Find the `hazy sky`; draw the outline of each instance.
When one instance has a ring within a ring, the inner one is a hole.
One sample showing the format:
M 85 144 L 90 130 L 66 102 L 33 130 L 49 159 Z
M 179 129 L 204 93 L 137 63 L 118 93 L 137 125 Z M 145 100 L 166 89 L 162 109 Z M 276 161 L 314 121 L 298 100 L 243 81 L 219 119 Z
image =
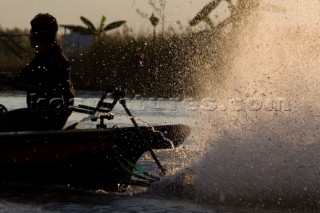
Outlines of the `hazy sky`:
M 90 20 L 96 25 L 100 22 L 102 15 L 106 16 L 108 23 L 119 20 L 126 20 L 128 27 L 133 28 L 135 32 L 151 32 L 151 26 L 149 20 L 141 18 L 136 12 L 137 8 L 149 14 L 152 14 L 152 7 L 148 4 L 149 0 L 0 0 L 0 26 L 3 28 L 12 28 L 16 27 L 30 29 L 29 21 L 40 12 L 44 13 L 48 12 L 55 16 L 60 24 L 77 24 L 81 25 L 80 16 L 84 16 Z M 271 23 L 277 25 L 282 23 L 286 25 L 298 23 L 313 24 L 320 23 L 320 5 L 319 0 L 260 0 L 261 5 L 275 5 L 284 8 L 285 13 L 273 12 L 268 13 Z M 187 26 L 189 21 L 207 4 L 213 0 L 166 0 L 166 7 L 165 11 L 166 21 L 166 26 L 175 26 L 176 21 L 180 21 L 183 25 Z M 219 15 L 218 19 L 222 19 L 228 14 L 227 3 L 223 0 L 222 6 L 218 12 L 212 12 L 209 17 L 213 19 Z M 233 3 L 239 0 L 232 0 Z
M 149 21 L 142 18 L 137 14 L 136 9 L 139 9 L 150 14 L 152 13 L 152 7 L 148 4 L 149 0 L 0 0 L 0 26 L 3 28 L 12 28 L 16 27 L 29 29 L 29 21 L 37 14 L 47 12 L 55 16 L 60 24 L 77 24 L 81 25 L 80 16 L 84 16 L 90 20 L 96 25 L 98 24 L 103 14 L 107 17 L 107 23 L 119 20 L 126 20 L 129 27 L 133 28 L 137 31 L 145 30 L 149 29 L 150 25 Z M 166 9 L 166 24 L 174 25 L 178 20 L 185 24 L 197 14 L 201 9 L 205 5 L 212 0 L 167 0 Z
M 265 13 L 269 19 L 270 23 L 274 25 L 286 26 L 291 25 L 307 25 L 311 27 L 319 27 L 320 23 L 320 0 L 260 0 L 260 3 L 265 6 L 269 6 L 268 8 L 273 8 L 271 6 L 276 6 L 284 9 L 284 12 L 276 12 L 273 10 L 268 10 L 274 12 Z

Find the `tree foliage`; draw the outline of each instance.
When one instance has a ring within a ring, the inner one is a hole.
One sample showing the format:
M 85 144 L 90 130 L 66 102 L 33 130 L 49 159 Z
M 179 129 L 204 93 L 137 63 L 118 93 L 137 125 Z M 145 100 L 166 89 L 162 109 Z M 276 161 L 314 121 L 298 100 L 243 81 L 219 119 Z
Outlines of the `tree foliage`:
M 106 18 L 107 17 L 103 16 L 102 17 L 100 21 L 100 23 L 96 28 L 95 26 L 90 20 L 82 16 L 80 18 L 83 23 L 86 26 L 70 25 L 59 25 L 66 28 L 74 32 L 84 35 L 94 35 L 99 37 L 100 38 L 104 32 L 112 30 L 117 28 L 123 25 L 123 24 L 127 22 L 123 20 L 113 22 L 106 25 L 105 26 Z

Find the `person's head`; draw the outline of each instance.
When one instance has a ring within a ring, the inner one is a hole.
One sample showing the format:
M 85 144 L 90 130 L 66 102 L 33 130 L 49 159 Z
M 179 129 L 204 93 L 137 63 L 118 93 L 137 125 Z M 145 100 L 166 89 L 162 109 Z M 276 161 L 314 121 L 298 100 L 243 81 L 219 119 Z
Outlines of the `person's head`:
M 33 18 L 30 23 L 31 24 L 30 37 L 31 46 L 34 47 L 38 45 L 50 45 L 56 43 L 56 35 L 58 30 L 58 26 L 57 21 L 53 16 L 47 13 L 45 14 L 40 13 Z

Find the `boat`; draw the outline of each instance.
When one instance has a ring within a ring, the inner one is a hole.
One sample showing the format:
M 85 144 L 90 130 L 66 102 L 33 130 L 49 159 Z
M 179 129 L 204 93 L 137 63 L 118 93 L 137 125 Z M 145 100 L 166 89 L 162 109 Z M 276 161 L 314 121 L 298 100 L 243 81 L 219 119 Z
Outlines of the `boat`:
M 160 180 L 165 174 L 166 170 L 161 164 L 153 149 L 173 149 L 183 143 L 190 133 L 190 128 L 184 124 L 148 126 L 139 126 L 124 102 L 125 90 L 119 86 L 115 86 L 105 91 L 97 105 L 93 107 L 84 105 L 72 106 L 71 111 L 86 113 L 92 121 L 100 121 L 94 129 L 77 129 L 78 121 L 61 130 L 16 132 L 0 132 L 0 182 L 5 183 L 26 183 L 46 185 L 50 184 L 61 185 L 80 188 L 101 189 L 109 191 L 117 191 L 125 186 L 134 185 L 147 187 L 154 182 Z M 122 127 L 114 126 L 108 128 L 104 121 L 114 119 L 112 111 L 116 103 L 121 103 L 132 122 L 133 127 Z M 159 168 L 159 174 L 155 175 L 136 165 L 139 158 L 146 152 L 150 153 Z M 114 100 L 110 104 L 104 100 L 108 95 Z

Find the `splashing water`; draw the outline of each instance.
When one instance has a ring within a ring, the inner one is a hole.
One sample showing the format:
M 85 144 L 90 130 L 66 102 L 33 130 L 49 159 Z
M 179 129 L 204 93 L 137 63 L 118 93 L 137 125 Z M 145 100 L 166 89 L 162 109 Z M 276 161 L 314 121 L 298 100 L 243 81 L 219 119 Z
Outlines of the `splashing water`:
M 213 200 L 239 202 L 256 202 L 261 204 L 272 203 L 279 205 L 317 205 L 320 198 L 320 159 L 319 126 L 320 106 L 318 99 L 320 92 L 318 69 L 320 64 L 320 27 L 317 22 L 319 20 L 320 2 L 314 0 L 306 2 L 285 0 L 287 1 L 262 1 L 259 7 L 249 15 L 247 24 L 233 35 L 235 39 L 230 41 L 221 51 L 227 59 L 224 66 L 219 67 L 219 71 L 224 73 L 219 83 L 213 82 L 210 86 L 203 84 L 199 92 L 204 97 L 213 98 L 214 110 L 202 112 L 198 120 L 199 128 L 195 129 L 196 133 L 195 141 L 202 151 L 201 157 L 191 167 L 192 172 L 188 171 L 182 172 L 179 177 L 184 176 L 181 180 L 182 184 L 188 179 L 187 193 L 208 200 Z M 209 55 L 207 61 L 196 62 L 202 66 L 196 68 L 199 79 L 211 77 L 208 68 L 213 58 Z M 284 10 L 273 12 L 264 8 L 270 8 L 270 4 L 275 4 Z

